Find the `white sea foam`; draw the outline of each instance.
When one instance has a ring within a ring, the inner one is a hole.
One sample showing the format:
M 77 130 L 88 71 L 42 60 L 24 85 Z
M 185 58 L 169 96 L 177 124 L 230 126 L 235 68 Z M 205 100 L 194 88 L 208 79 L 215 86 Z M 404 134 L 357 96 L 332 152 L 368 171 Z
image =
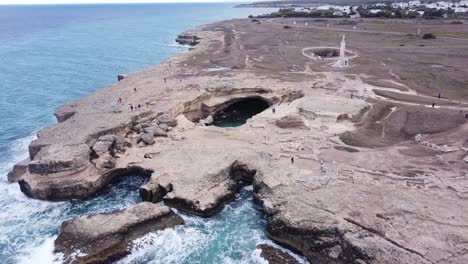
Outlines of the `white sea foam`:
M 57 264 L 62 263 L 63 256 L 60 254 L 53 254 L 54 246 L 54 241 L 56 237 L 48 237 L 39 244 L 33 245 L 29 245 L 25 247 L 21 250 L 22 255 L 19 258 L 17 263 L 22 264 L 28 264 L 32 263 L 39 264 Z
M 187 49 L 191 47 L 192 46 L 188 45 L 180 44 L 176 42 L 172 42 L 172 43 L 166 45 L 166 46 L 171 47 L 173 47 L 183 49 Z
M 266 263 L 260 256 L 256 246 L 261 243 L 271 243 L 264 233 L 265 220 L 253 203 L 252 187 L 248 186 L 243 190 L 241 195 L 236 195 L 236 201 L 226 206 L 223 211 L 210 218 L 204 218 L 183 214 L 185 225 L 149 234 L 135 241 L 132 245 L 130 255 L 119 262 L 128 264 L 139 263 L 233 263 L 238 264 L 257 263 L 262 264 Z M 83 214 L 91 214 L 111 210 L 121 209 L 135 202 L 130 196 L 127 200 L 125 187 L 111 192 L 107 195 L 100 196 L 90 200 L 71 202 L 48 202 L 27 198 L 19 189 L 17 184 L 11 184 L 5 180 L 0 182 L 0 191 L 3 195 L 0 201 L 0 245 L 6 255 L 6 263 L 60 263 L 64 260 L 62 255 L 53 253 L 53 242 L 56 237 L 60 223 L 65 220 Z M 2 163 L 1 171 L 6 173 L 16 163 L 27 157 L 27 146 L 36 136 L 31 136 L 11 143 L 11 157 L 7 163 Z M 292 255 L 302 263 L 308 263 L 305 259 L 300 257 L 285 249 L 281 249 Z M 110 196 L 118 196 L 124 199 L 109 201 Z
M 37 138 L 36 133 L 35 134 L 22 138 L 18 139 L 12 142 L 9 147 L 9 153 L 7 153 L 6 160 L 0 162 L 0 175 L 2 178 L 2 180 L 6 179 L 6 174 L 12 169 L 13 165 L 27 158 L 28 156 L 28 147 L 31 141 Z M 4 158 L 6 157 L 1 157 Z
M 263 258 L 261 256 L 261 249 L 255 249 L 252 253 L 251 257 L 252 259 L 252 263 L 259 264 L 269 264 L 269 262 Z
M 194 250 L 202 250 L 204 243 L 204 236 L 200 231 L 195 228 L 186 228 L 181 226 L 174 229 L 167 229 L 153 233 L 148 234 L 141 238 L 134 241 L 133 244 L 130 255 L 120 261 L 120 263 L 183 263 Z

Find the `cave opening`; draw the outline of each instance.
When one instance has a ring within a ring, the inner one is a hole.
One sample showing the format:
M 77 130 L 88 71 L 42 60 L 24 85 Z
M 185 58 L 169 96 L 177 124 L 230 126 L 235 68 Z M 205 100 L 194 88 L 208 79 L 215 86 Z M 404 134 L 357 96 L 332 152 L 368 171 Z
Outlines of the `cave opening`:
M 237 127 L 245 124 L 248 119 L 270 107 L 270 103 L 266 100 L 260 97 L 249 97 L 235 100 L 230 104 L 226 107 L 216 112 L 213 116 L 213 125 L 220 127 Z
M 324 58 L 328 58 L 339 57 L 340 55 L 340 51 L 339 49 L 331 48 L 322 48 L 320 49 L 316 49 L 313 51 L 314 55 Z

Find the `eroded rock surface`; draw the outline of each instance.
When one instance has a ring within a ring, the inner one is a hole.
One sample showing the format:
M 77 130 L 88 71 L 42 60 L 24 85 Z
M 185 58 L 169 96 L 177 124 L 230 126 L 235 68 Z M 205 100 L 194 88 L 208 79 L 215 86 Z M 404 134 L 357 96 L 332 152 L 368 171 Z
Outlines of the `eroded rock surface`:
M 38 153 L 33 160 L 29 162 L 28 171 L 34 174 L 51 174 L 66 171 L 77 170 L 85 166 L 89 162 L 91 150 L 87 144 L 78 144 L 76 145 L 65 145 L 67 146 L 54 145 L 43 147 Z
M 148 233 L 168 228 L 172 228 L 183 223 L 183 219 L 172 211 L 169 207 L 143 202 L 121 211 L 105 214 L 87 215 L 65 221 L 60 228 L 60 233 L 58 237 L 55 241 L 55 251 L 64 254 L 65 263 L 111 263 L 129 254 L 129 246 L 133 240 L 142 236 Z
M 270 245 L 266 244 L 260 244 L 256 247 L 261 250 L 261 254 L 260 255 L 263 259 L 267 260 L 269 264 L 299 264 L 299 263 L 295 258 L 284 252 Z
M 289 128 L 304 129 L 308 129 L 305 119 L 298 115 L 288 115 L 281 118 L 275 122 L 276 125 L 281 128 Z
M 90 196 L 116 178 L 136 172 L 151 176 L 150 182 L 139 189 L 143 200 L 158 202 L 202 216 L 211 216 L 233 199 L 240 187 L 253 182 L 255 195 L 267 214 L 269 235 L 273 239 L 302 253 L 313 263 L 468 263 L 466 244 L 468 240 L 468 182 L 467 143 L 468 124 L 464 116 L 468 99 L 465 87 L 467 72 L 464 46 L 454 39 L 437 38 L 430 48 L 441 52 L 426 52 L 417 45 L 400 48 L 398 44 L 407 34 L 388 34 L 381 27 L 377 39 L 370 33 L 350 32 L 347 38 L 357 48 L 359 56 L 351 60 L 352 67 L 338 71 L 317 60 L 312 61 L 300 52 L 313 41 L 328 46 L 337 44 L 336 35 L 325 29 L 296 27 L 285 18 L 291 29 L 286 32 L 281 24 L 271 20 L 257 24 L 242 20 L 214 23 L 189 34 L 201 37 L 200 43 L 189 52 L 175 56 L 159 65 L 129 75 L 118 83 L 63 106 L 55 112 L 59 123 L 39 131 L 37 139 L 30 144 L 30 158 L 15 167 L 10 179 L 18 181 L 22 191 L 30 197 L 47 200 L 66 200 Z M 266 104 L 266 110 L 252 117 L 242 127 L 226 128 L 198 125 L 199 121 L 221 112 L 234 102 L 255 98 Z M 425 102 L 434 98 L 434 90 L 421 80 L 431 80 L 436 74 L 447 95 L 458 101 L 438 100 L 435 108 Z M 392 92 L 392 96 L 383 97 L 374 92 L 376 85 L 392 84 L 378 89 Z M 418 30 L 412 23 L 404 23 L 404 30 Z M 440 65 L 440 54 L 448 54 L 451 58 Z M 117 94 L 125 103 L 117 103 Z

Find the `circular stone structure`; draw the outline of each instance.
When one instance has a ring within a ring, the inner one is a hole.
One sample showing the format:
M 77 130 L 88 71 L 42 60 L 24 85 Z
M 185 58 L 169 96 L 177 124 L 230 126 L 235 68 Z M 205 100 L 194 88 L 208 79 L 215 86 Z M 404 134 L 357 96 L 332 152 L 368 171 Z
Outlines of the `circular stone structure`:
M 318 60 L 337 60 L 340 56 L 340 48 L 334 47 L 307 47 L 302 50 L 302 54 L 307 57 L 311 59 Z M 351 51 L 347 50 L 345 52 L 345 58 L 350 59 L 357 57 L 357 54 Z

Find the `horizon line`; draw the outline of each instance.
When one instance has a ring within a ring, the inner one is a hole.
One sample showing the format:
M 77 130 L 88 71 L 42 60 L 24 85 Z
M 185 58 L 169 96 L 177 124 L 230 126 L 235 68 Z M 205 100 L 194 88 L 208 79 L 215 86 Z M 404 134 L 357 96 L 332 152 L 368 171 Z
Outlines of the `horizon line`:
M 205 0 L 186 1 L 182 0 L 180 1 L 165 1 L 143 2 L 82 2 L 60 3 L 0 3 L 0 6 L 28 6 L 32 5 L 36 6 L 45 5 L 104 5 L 127 4 L 185 4 L 189 3 L 194 4 L 201 3 L 199 4 L 208 3 L 237 3 L 235 4 L 244 3 L 250 3 L 252 2 L 241 0 L 243 1 L 229 0 L 231 1 Z

